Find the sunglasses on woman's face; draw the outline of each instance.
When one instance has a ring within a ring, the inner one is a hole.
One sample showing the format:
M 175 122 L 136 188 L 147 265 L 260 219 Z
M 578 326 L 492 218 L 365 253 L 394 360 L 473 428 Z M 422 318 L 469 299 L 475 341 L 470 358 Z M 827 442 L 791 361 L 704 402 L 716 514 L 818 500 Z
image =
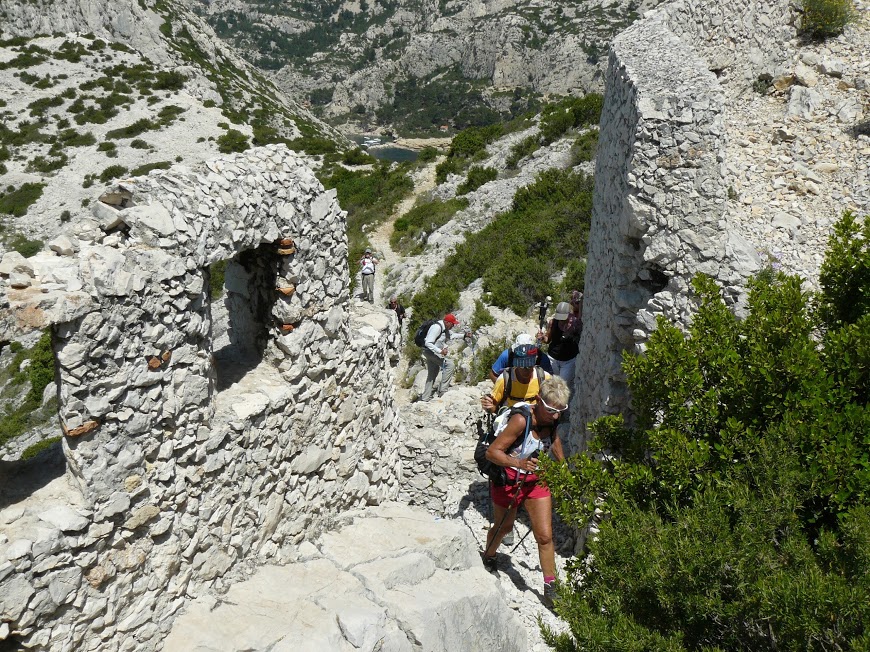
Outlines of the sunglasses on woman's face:
M 567 406 L 562 408 L 553 407 L 547 404 L 539 394 L 538 400 L 544 409 L 549 413 L 553 415 L 558 415 L 567 410 Z

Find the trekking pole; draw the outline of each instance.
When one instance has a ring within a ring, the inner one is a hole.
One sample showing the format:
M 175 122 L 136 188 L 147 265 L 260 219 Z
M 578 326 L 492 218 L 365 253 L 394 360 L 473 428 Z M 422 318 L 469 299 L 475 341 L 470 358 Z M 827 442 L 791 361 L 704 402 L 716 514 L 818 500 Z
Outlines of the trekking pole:
M 511 549 L 509 554 L 513 554 L 514 551 L 519 547 L 532 531 L 531 526 L 517 544 Z
M 516 495 L 507 511 L 506 511 L 494 533 L 492 541 L 489 543 L 484 551 L 483 555 L 484 559 L 488 556 L 489 548 L 496 539 L 497 534 L 501 529 L 512 510 L 519 507 L 519 498 L 522 492 L 522 487 L 526 480 L 521 480 L 518 486 Z M 522 470 L 521 473 L 526 474 Z

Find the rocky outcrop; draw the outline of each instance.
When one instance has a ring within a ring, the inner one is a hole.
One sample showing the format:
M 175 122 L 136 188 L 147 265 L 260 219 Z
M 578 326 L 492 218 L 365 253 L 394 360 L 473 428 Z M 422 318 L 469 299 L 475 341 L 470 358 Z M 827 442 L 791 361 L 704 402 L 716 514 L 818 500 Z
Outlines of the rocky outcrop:
M 164 652 L 186 652 L 193 649 L 230 651 L 296 649 L 351 651 L 408 651 L 477 650 L 526 651 L 526 633 L 516 614 L 508 608 L 496 579 L 481 567 L 475 543 L 467 529 L 457 523 L 436 519 L 424 512 L 391 503 L 344 519 L 348 524 L 298 548 L 296 561 L 284 567 L 267 566 L 258 570 L 253 577 L 231 587 L 225 596 L 199 598 L 178 618 L 163 647 Z
M 728 184 L 726 173 L 725 94 L 712 70 L 727 71 L 731 93 L 743 92 L 759 71 L 775 72 L 785 61 L 783 34 L 793 34 L 792 7 L 786 2 L 721 4 L 698 0 L 680 0 L 658 10 L 625 31 L 613 42 L 607 71 L 605 99 L 595 173 L 596 183 L 586 279 L 585 323 L 577 369 L 577 388 L 571 416 L 576 431 L 582 432 L 584 424 L 604 414 L 630 413 L 630 403 L 621 370 L 622 352 L 642 351 L 659 314 L 676 323 L 686 323 L 692 317 L 691 278 L 702 272 L 720 281 L 729 302 L 739 305 L 747 277 L 759 269 L 761 261 L 755 249 L 726 219 Z
M 94 219 L 77 227 L 76 256 L 37 255 L 24 288 L 5 283 L 3 323 L 16 330 L 51 326 L 58 365 L 59 414 L 73 500 L 54 505 L 21 503 L 16 513 L 0 521 L 0 621 L 4 632 L 37 649 L 154 650 L 185 600 L 208 589 L 220 590 L 261 562 L 283 563 L 288 545 L 314 538 L 347 509 L 377 504 L 399 493 L 398 420 L 392 405 L 392 371 L 398 342 L 395 322 L 377 313 L 354 320 L 350 313 L 344 212 L 303 163 L 283 147 L 272 146 L 211 161 L 198 170 L 176 169 L 124 181 L 104 192 L 94 204 Z M 225 262 L 230 344 L 217 352 L 212 341 L 211 270 Z M 51 307 L 75 299 L 75 309 Z

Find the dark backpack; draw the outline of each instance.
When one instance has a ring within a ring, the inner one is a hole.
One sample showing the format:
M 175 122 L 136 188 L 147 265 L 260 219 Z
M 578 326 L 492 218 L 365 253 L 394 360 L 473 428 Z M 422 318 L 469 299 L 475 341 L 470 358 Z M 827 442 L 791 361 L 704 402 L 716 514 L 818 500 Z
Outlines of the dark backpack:
M 519 397 L 511 395 L 512 381 L 512 373 L 511 375 L 512 366 L 507 366 L 502 372 L 502 376 L 504 380 L 504 390 L 501 401 L 496 406 L 496 413 L 497 415 L 510 397 L 515 401 L 524 401 L 528 400 L 525 396 Z M 536 365 L 535 370 L 539 386 L 539 391 L 544 379 L 544 372 L 542 368 Z M 509 363 L 511 361 L 509 354 Z
M 478 425 L 479 434 L 474 454 L 474 458 L 479 472 L 496 486 L 502 486 L 514 483 L 508 479 L 505 468 L 490 462 L 486 457 L 487 450 L 498 435 L 506 426 L 511 417 L 515 414 L 520 413 L 524 414 L 526 421 L 524 437 L 528 435 L 531 422 L 531 405 L 524 403 L 505 411 L 495 419 L 492 428 L 486 428 L 481 421 Z
M 436 319 L 431 319 L 424 322 L 420 326 L 415 333 L 413 342 L 419 347 L 424 347 L 427 335 L 431 327 L 440 321 Z

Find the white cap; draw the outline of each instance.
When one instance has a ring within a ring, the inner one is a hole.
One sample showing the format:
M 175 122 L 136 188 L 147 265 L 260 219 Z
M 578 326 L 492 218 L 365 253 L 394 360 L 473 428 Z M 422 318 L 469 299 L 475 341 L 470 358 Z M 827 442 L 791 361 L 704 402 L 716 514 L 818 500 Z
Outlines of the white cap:
M 530 335 L 526 333 L 520 333 L 516 338 L 514 345 L 516 347 L 527 345 L 531 345 L 535 343 L 534 338 Z

